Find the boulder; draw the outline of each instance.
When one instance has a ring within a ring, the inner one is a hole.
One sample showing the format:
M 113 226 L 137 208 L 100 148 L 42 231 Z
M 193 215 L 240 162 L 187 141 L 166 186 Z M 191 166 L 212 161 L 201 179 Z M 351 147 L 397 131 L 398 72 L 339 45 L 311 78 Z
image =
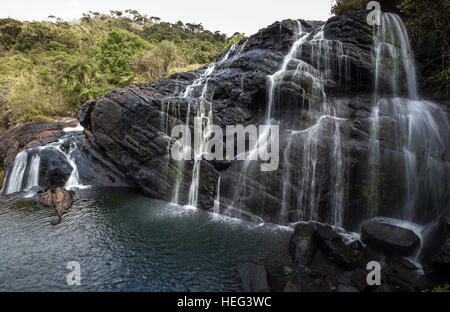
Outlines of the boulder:
M 72 172 L 73 168 L 62 153 L 55 149 L 46 149 L 41 151 L 40 152 L 39 183 L 39 185 L 45 189 L 51 188 L 60 187 L 64 186 L 70 176 Z
M 303 223 L 296 224 L 295 231 L 290 239 L 289 248 L 289 252 L 292 256 L 295 263 L 302 265 L 306 265 L 310 264 L 313 258 L 315 251 L 316 246 L 313 237 L 315 228 L 314 224 L 301 222 Z
M 73 198 L 74 192 L 66 190 L 62 188 L 56 188 L 48 191 L 44 193 L 39 194 L 34 198 L 34 202 L 45 207 L 53 208 L 56 212 L 56 216 L 52 219 L 51 224 L 55 225 L 59 223 L 63 214 L 67 212 L 73 204 Z
M 290 239 L 289 252 L 292 256 L 295 263 L 302 265 L 311 265 L 314 259 L 316 260 L 316 265 L 322 266 L 318 260 L 321 257 L 315 257 L 317 247 L 326 259 L 345 269 L 351 269 L 355 267 L 360 257 L 361 244 L 354 241 L 346 241 L 344 237 L 349 234 L 340 229 L 334 228 L 328 225 L 312 221 L 307 223 L 303 222 L 297 224 L 294 232 Z
M 345 242 L 342 235 L 340 234 L 330 226 L 324 224 L 316 223 L 315 228 L 314 237 L 317 243 L 317 245 L 328 258 L 328 259 L 337 264 L 343 268 L 348 269 L 353 269 L 356 265 L 359 259 L 360 255 L 359 250 L 355 250 L 352 246 L 357 248 L 361 247 L 357 244 L 353 244 Z
M 265 267 L 263 264 L 259 264 L 252 262 L 247 262 L 245 263 L 239 264 L 238 269 L 238 273 L 240 278 L 242 282 L 242 287 L 245 292 L 264 292 L 269 291 L 268 281 L 267 276 L 267 272 Z
M 385 218 L 375 218 L 363 224 L 361 231 L 361 238 L 363 243 L 372 246 L 381 250 L 385 253 L 389 255 L 407 256 L 412 254 L 416 251 L 420 244 L 420 238 L 411 230 L 395 224 L 397 220 Z

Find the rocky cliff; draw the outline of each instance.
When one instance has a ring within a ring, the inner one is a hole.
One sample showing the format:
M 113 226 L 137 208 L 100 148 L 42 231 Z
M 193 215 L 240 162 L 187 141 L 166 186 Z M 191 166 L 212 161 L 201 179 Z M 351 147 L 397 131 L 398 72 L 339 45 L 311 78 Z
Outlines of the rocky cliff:
M 347 13 L 324 22 L 296 20 L 287 20 L 273 24 L 224 51 L 215 65 L 190 72 L 175 75 L 157 82 L 138 84 L 112 91 L 100 98 L 85 103 L 77 116 L 85 131 L 74 143 L 77 147 L 75 161 L 78 167 L 80 180 L 85 184 L 131 186 L 154 198 L 189 205 L 193 189 L 199 195 L 195 205 L 204 209 L 212 209 L 220 191 L 218 207 L 220 212 L 241 217 L 283 224 L 312 219 L 357 230 L 363 220 L 375 215 L 402 217 L 409 188 L 405 181 L 406 171 L 403 156 L 384 161 L 375 179 L 371 174 L 374 136 L 375 132 L 379 153 L 398 155 L 402 149 L 392 135 L 397 129 L 393 117 L 384 126 L 374 125 L 374 89 L 376 79 L 380 85 L 390 84 L 392 79 L 389 75 L 377 75 L 374 63 L 374 30 L 366 24 L 366 11 Z M 270 121 L 280 126 L 280 167 L 273 172 L 260 172 L 255 164 L 247 164 L 241 161 L 185 161 L 181 164 L 170 157 L 169 149 L 175 143 L 169 132 L 175 124 L 187 124 L 192 128 L 194 116 L 212 113 L 212 123 L 223 128 L 227 125 L 248 124 L 258 125 L 266 122 L 269 102 L 271 109 Z M 408 218 L 422 223 L 435 218 L 448 208 L 448 195 L 440 193 L 432 198 L 418 192 L 417 199 Z M 440 143 L 445 147 L 437 149 L 432 156 L 442 174 L 448 171 L 448 155 L 444 138 Z M 447 130 L 445 121 L 436 121 L 436 131 Z M 199 168 L 198 188 L 195 184 L 196 168 Z M 12 153 L 8 153 L 5 164 L 10 163 Z M 437 180 L 448 182 L 445 174 Z M 373 210 L 375 196 L 378 208 Z M 406 90 L 400 90 L 398 95 L 405 95 Z

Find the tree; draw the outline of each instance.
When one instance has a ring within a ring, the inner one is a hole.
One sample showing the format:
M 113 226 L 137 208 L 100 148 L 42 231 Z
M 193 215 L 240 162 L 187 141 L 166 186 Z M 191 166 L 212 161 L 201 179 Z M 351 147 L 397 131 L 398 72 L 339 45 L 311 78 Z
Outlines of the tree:
M 97 59 L 99 60 L 101 70 L 111 75 L 111 81 L 118 83 L 120 76 L 130 71 L 130 61 L 132 57 L 138 54 L 142 54 L 150 48 L 149 44 L 136 35 L 124 30 L 113 30 L 101 41 L 98 47 Z

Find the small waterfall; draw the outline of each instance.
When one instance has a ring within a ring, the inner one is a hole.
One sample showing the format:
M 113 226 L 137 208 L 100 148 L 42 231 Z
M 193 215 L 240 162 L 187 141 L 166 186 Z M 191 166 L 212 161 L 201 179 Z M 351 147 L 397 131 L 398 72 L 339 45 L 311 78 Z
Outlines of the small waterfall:
M 36 152 L 33 156 L 30 163 L 29 174 L 27 181 L 26 189 L 30 189 L 35 186 L 39 186 L 39 175 L 40 157 L 39 152 Z
M 236 54 L 237 44 L 232 45 L 224 56 L 216 63 L 208 67 L 203 74 L 190 85 L 189 85 L 181 96 L 186 99 L 195 99 L 196 103 L 196 109 L 197 117 L 202 118 L 200 123 L 194 121 L 194 128 L 204 129 L 213 125 L 212 110 L 212 96 L 208 87 L 208 82 L 215 70 L 217 66 L 225 64 L 228 61 L 236 59 L 243 50 L 247 42 L 244 42 Z M 194 160 L 191 184 L 189 189 L 188 206 L 197 207 L 198 201 L 198 192 L 200 181 L 201 160 L 205 152 L 206 137 L 199 137 L 194 139 L 194 150 L 183 144 L 178 143 L 183 156 L 189 154 L 193 151 Z M 172 203 L 176 204 L 180 204 L 180 198 L 181 186 L 183 182 L 185 161 L 180 159 L 177 163 L 177 175 L 175 180 L 175 184 L 172 195 Z M 189 122 L 191 118 L 191 102 L 189 102 L 186 117 L 186 126 L 189 126 Z M 201 87 L 201 92 L 199 96 L 196 95 Z M 165 123 L 167 128 L 168 121 Z M 165 133 L 168 133 L 168 128 Z M 169 115 L 167 111 L 166 115 Z M 229 57 L 234 54 L 231 58 Z
M 217 187 L 217 196 L 215 201 L 214 202 L 214 208 L 213 212 L 216 214 L 219 214 L 220 212 L 220 189 L 221 181 L 221 177 L 220 175 L 218 180 Z
M 374 49 L 375 86 L 374 99 L 376 104 L 372 111 L 371 137 L 369 144 L 369 183 L 367 196 L 371 209 L 371 215 L 386 214 L 412 221 L 418 221 L 429 212 L 435 214 L 443 209 L 448 201 L 447 189 L 449 182 L 450 165 L 446 157 L 450 143 L 450 126 L 445 112 L 437 104 L 419 99 L 414 58 L 405 26 L 398 15 L 385 13 L 382 19 L 382 23 L 374 34 Z M 401 170 L 394 185 L 399 187 L 399 203 L 386 202 L 382 195 L 386 188 L 385 184 L 389 184 L 385 175 L 394 170 Z M 386 169 L 391 165 L 394 169 Z
M 27 151 L 22 151 L 17 154 L 11 166 L 11 169 L 6 176 L 2 190 L 2 195 L 8 195 L 22 190 L 23 180 L 25 172 L 28 162 L 28 155 Z
M 5 179 L 4 184 L 0 192 L 0 194 L 4 195 L 8 195 L 13 193 L 30 190 L 32 188 L 39 185 L 39 170 L 40 162 L 39 149 L 36 150 L 31 149 L 25 150 L 17 154 L 11 165 L 11 169 L 8 172 Z
M 66 159 L 72 167 L 73 169 L 65 185 L 64 186 L 65 189 L 70 190 L 76 188 L 80 188 L 84 187 L 80 180 L 78 171 L 78 167 L 76 163 L 76 161 L 73 155 L 74 152 L 77 148 L 76 144 L 72 142 L 70 142 L 70 150 L 67 152 L 63 151 L 60 146 L 56 146 L 57 150 L 61 152 L 66 158 Z
M 77 145 L 73 142 L 70 142 L 70 150 L 66 152 L 63 148 L 61 148 L 64 143 L 71 138 L 72 135 L 79 133 L 84 130 L 82 126 L 78 124 L 76 127 L 68 127 L 63 129 L 66 134 L 67 135 L 56 142 L 50 143 L 46 145 L 21 151 L 15 157 L 8 171 L 2 188 L 0 191 L 0 195 L 8 195 L 17 192 L 28 191 L 34 187 L 39 185 L 39 180 L 41 157 L 40 152 L 47 149 L 55 149 L 63 155 L 73 168 L 70 176 L 64 186 L 65 189 L 81 188 L 85 187 L 81 182 L 79 177 L 78 168 L 74 157 L 74 153 L 77 149 Z M 31 193 L 26 196 L 33 195 L 36 193 Z

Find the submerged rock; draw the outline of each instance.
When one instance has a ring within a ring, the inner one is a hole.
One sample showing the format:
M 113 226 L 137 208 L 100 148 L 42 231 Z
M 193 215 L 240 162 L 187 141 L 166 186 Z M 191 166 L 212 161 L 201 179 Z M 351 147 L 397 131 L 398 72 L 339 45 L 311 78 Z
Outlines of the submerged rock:
M 416 251 L 420 244 L 420 238 L 411 230 L 395 224 L 397 220 L 385 218 L 376 218 L 363 224 L 361 231 L 361 241 L 366 244 L 382 250 L 384 253 L 392 255 L 405 256 L 411 255 Z
M 269 291 L 269 287 L 268 284 L 266 267 L 262 264 L 257 264 L 253 262 L 247 262 L 239 265 L 238 268 L 238 274 L 241 279 L 242 283 L 242 287 L 245 292 L 262 292 Z

